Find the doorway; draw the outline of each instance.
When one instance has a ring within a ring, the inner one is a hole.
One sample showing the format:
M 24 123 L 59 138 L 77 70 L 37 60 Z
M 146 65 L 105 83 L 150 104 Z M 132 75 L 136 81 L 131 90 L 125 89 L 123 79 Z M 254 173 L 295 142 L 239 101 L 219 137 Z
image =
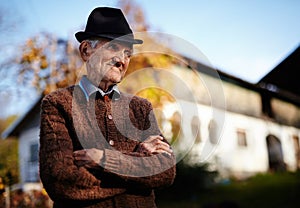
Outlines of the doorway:
M 275 172 L 283 171 L 287 168 L 285 168 L 285 164 L 283 159 L 283 155 L 281 143 L 279 139 L 275 136 L 270 134 L 266 138 L 267 146 L 268 150 L 269 168 L 270 171 Z

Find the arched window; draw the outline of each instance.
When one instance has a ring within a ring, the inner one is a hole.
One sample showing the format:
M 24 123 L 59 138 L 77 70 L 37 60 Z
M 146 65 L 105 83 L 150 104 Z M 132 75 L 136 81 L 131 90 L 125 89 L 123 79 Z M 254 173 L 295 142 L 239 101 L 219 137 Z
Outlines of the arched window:
M 300 138 L 296 135 L 293 135 L 292 137 L 294 145 L 294 150 L 295 154 L 296 164 L 297 169 L 300 169 L 300 147 L 299 142 L 300 144 L 299 139 Z
M 172 141 L 171 143 L 175 141 L 181 137 L 182 137 L 181 126 L 181 119 L 182 119 L 181 115 L 177 110 L 172 116 L 170 120 L 172 128 Z
M 218 128 L 216 121 L 212 119 L 209 123 L 208 129 L 209 133 L 209 141 L 213 144 L 217 144 L 218 140 L 218 136 L 217 132 Z
M 198 116 L 193 116 L 192 120 L 191 121 L 191 126 L 192 134 L 195 139 L 195 144 L 197 144 L 201 142 L 201 137 L 200 124 L 200 120 Z

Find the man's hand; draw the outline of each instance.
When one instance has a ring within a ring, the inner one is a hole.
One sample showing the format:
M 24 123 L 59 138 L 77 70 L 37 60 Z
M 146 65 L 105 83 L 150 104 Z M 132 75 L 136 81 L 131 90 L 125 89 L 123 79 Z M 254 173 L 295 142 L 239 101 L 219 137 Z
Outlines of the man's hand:
M 173 151 L 172 150 L 169 144 L 163 141 L 163 137 L 158 135 L 152 135 L 154 136 L 149 136 L 146 140 L 139 145 L 138 152 L 142 152 L 144 151 L 148 152 L 152 154 L 161 153 L 165 153 L 169 155 L 171 155 Z
M 91 148 L 93 149 L 85 149 L 72 152 L 75 160 L 75 164 L 80 167 L 83 166 L 87 168 L 99 168 L 100 166 L 101 159 L 103 158 L 103 151 L 95 148 Z

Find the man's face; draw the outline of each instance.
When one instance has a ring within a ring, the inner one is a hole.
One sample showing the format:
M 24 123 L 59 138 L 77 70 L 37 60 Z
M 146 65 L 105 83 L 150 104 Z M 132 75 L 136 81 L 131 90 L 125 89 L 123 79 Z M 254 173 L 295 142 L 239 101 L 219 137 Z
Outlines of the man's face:
M 87 76 L 96 86 L 100 86 L 101 84 L 106 83 L 106 86 L 118 83 L 123 79 L 127 70 L 132 52 L 132 44 L 125 44 L 117 41 L 101 40 L 101 41 L 94 50 L 93 48 L 92 52 L 86 63 L 87 69 Z

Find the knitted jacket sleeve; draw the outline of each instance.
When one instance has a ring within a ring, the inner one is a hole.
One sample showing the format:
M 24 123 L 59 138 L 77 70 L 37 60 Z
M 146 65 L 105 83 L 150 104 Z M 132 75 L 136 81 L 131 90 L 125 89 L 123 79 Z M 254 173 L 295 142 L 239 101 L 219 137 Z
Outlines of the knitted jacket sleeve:
M 79 168 L 74 164 L 72 139 L 70 133 L 70 129 L 68 129 L 68 123 L 67 112 L 71 105 L 67 98 L 58 93 L 54 94 L 51 94 L 45 97 L 42 102 L 41 109 L 40 145 L 39 160 L 40 158 L 40 177 L 43 184 L 50 197 L 55 201 L 64 200 L 81 200 L 100 199 L 116 195 L 124 192 L 125 190 L 121 188 L 102 188 L 100 180 L 96 178 L 84 168 Z
M 176 172 L 176 168 L 175 163 L 176 163 L 174 154 L 169 155 L 164 153 L 158 154 L 152 154 L 145 152 L 139 152 L 137 147 L 135 152 L 123 152 L 112 150 L 106 149 L 104 152 L 104 162 L 103 166 L 106 171 L 117 174 L 120 177 L 126 181 L 129 186 L 134 187 L 138 189 L 145 189 L 160 188 L 168 186 L 172 184 L 174 180 Z M 141 112 L 143 116 L 137 116 L 139 120 L 142 117 L 143 117 L 144 122 L 138 121 L 137 122 L 145 124 L 143 125 L 144 132 L 141 139 L 142 141 L 146 139 L 152 135 L 161 135 L 156 119 L 154 115 L 153 110 L 151 103 L 143 99 L 138 102 L 133 104 L 136 112 Z M 132 118 L 133 123 L 135 118 Z

